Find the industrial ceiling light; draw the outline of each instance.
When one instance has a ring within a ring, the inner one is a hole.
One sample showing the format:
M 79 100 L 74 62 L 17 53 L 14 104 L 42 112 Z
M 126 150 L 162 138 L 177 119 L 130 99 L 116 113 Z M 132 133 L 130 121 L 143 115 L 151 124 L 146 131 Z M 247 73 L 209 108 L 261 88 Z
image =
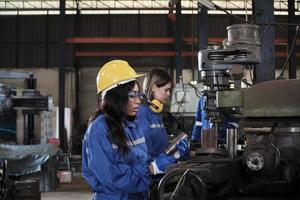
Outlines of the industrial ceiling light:
M 216 5 L 212 2 L 208 0 L 198 0 L 199 3 L 211 10 L 215 10 L 216 9 Z

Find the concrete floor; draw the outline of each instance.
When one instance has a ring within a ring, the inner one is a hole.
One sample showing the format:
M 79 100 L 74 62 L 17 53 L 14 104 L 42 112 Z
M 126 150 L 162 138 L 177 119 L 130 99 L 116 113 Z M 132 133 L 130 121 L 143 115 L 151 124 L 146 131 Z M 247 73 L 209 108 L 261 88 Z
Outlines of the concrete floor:
M 81 173 L 74 173 L 72 179 L 72 183 L 61 183 L 56 190 L 57 191 L 49 192 L 42 192 L 41 195 L 41 199 L 44 200 L 90 200 L 93 195 L 93 193 L 90 189 L 87 184 L 84 180 L 81 175 Z

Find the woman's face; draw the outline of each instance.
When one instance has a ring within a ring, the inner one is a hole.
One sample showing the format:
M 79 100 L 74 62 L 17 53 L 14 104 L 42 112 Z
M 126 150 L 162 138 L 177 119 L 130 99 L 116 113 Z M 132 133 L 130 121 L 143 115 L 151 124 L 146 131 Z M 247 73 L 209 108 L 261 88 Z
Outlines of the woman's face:
M 128 96 L 127 111 L 127 116 L 135 116 L 138 110 L 140 104 L 140 100 L 138 95 L 134 96 L 136 95 L 130 95 Z M 132 89 L 130 93 L 135 94 L 139 94 L 139 89 L 137 84 L 136 83 L 133 89 Z
M 156 99 L 162 103 L 164 104 L 168 102 L 170 96 L 171 90 L 171 82 L 170 82 L 165 85 L 161 87 L 157 87 L 155 84 L 152 88 L 152 92 L 153 92 L 154 99 Z

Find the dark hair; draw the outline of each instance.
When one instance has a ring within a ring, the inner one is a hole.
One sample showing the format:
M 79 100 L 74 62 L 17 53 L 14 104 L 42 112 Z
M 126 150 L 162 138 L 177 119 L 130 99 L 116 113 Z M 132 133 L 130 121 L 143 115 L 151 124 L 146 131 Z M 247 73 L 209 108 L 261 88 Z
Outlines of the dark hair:
M 132 81 L 125 84 L 120 85 L 108 91 L 107 92 L 103 100 L 103 104 L 101 105 L 101 101 L 98 101 L 98 108 L 96 112 L 93 117 L 88 121 L 92 122 L 95 119 L 101 114 L 104 114 L 108 125 L 109 132 L 109 136 L 112 143 L 117 145 L 122 152 L 126 153 L 130 150 L 127 145 L 127 138 L 124 131 L 124 124 L 127 119 L 127 112 L 128 94 L 134 87 L 137 82 L 136 81 Z
M 161 69 L 152 69 L 148 74 L 147 79 L 147 83 L 145 91 L 147 95 L 148 99 L 152 100 L 154 98 L 153 94 L 152 89 L 151 89 L 153 85 L 156 85 L 158 87 L 162 87 L 169 83 L 173 84 L 172 83 L 172 80 L 169 74 L 165 71 Z

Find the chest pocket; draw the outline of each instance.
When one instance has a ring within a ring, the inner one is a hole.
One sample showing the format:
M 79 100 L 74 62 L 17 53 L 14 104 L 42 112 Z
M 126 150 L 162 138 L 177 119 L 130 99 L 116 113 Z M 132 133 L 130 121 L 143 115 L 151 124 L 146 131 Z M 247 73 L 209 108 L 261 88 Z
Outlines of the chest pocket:
M 129 148 L 129 152 L 127 153 L 125 153 L 121 152 L 117 145 L 113 144 L 113 149 L 117 163 L 124 163 L 132 165 L 135 165 L 141 162 L 146 162 L 147 160 L 147 152 L 145 142 L 145 138 L 143 137 L 132 141 L 128 141 L 127 144 Z

